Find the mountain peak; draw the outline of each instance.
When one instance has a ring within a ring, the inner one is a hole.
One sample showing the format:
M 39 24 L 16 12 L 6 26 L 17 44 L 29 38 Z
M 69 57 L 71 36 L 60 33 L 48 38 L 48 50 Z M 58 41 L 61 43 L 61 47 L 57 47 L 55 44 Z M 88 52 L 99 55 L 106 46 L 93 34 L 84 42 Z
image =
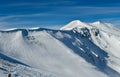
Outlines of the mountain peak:
M 87 24 L 79 20 L 75 20 L 71 22 L 59 29 L 62 30 L 70 30 L 74 28 L 79 28 L 87 26 Z
M 93 22 L 92 25 L 99 25 L 104 23 L 100 21 L 95 21 L 97 22 Z
M 76 23 L 80 24 L 78 23 L 84 23 L 82 21 L 78 20 L 74 20 L 70 23 L 74 23 L 72 22 Z

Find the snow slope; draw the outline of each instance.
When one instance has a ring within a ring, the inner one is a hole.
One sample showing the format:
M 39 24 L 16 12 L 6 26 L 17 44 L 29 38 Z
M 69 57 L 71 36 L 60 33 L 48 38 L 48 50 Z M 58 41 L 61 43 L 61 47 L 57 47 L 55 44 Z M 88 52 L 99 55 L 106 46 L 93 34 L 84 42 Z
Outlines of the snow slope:
M 120 48 L 119 50 L 120 46 L 120 29 L 115 27 L 114 25 L 107 23 L 92 23 L 94 24 L 90 24 L 92 25 L 96 28 L 99 29 L 100 35 L 101 36 L 97 37 L 92 36 L 93 42 L 102 49 L 106 51 L 108 54 L 109 52 L 108 64 L 109 66 L 116 70 L 120 73 L 120 53 L 119 55 L 120 51 Z
M 119 32 L 120 30 L 116 28 L 112 25 L 110 24 L 100 23 L 96 22 L 91 24 L 84 23 L 78 20 L 75 20 L 70 23 L 59 30 L 54 30 L 42 28 L 28 29 L 22 29 L 4 30 L 0 31 L 0 75 L 4 77 L 6 77 L 8 73 L 11 73 L 13 77 L 42 77 L 99 77 L 119 77 L 120 75 L 120 68 L 119 64 L 120 64 L 119 54 L 120 50 L 118 48 L 120 45 L 118 42 L 120 42 Z M 111 33 L 110 33 L 109 29 L 111 30 L 115 32 Z M 109 35 L 109 33 L 112 37 L 108 39 Z M 111 47 L 106 47 L 106 45 Z M 115 43 L 115 45 L 112 44 Z

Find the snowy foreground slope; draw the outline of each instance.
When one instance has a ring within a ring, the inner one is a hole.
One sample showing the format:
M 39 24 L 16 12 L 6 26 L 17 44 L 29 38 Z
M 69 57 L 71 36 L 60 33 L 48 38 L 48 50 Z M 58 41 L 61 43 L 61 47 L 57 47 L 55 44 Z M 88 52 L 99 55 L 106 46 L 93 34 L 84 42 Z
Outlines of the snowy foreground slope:
M 12 74 L 12 77 L 120 77 L 120 33 L 120 29 L 119 29 L 115 27 L 111 24 L 98 22 L 90 23 L 84 23 L 80 21 L 76 20 L 74 21 L 73 21 L 67 25 L 61 28 L 61 30 L 54 30 L 41 28 L 35 29 L 21 29 L 5 30 L 1 30 L 0 33 L 0 77 L 7 77 L 7 74 L 10 73 Z

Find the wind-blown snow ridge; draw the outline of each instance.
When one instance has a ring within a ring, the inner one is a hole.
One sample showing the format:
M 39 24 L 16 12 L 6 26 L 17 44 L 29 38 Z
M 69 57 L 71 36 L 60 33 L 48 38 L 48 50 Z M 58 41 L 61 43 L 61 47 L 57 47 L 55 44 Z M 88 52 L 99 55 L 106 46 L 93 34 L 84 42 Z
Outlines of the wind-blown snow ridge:
M 112 25 L 104 23 L 98 22 L 91 24 L 81 22 L 81 21 L 76 20 L 59 30 L 55 30 L 42 28 L 28 29 L 24 29 L 4 30 L 0 31 L 0 75 L 4 77 L 7 77 L 5 76 L 7 73 L 11 73 L 14 77 L 26 76 L 24 77 L 98 77 L 96 76 L 105 77 L 119 77 L 120 75 L 120 54 L 119 56 L 120 50 L 117 48 L 120 48 L 120 33 L 119 35 L 120 30 L 115 27 Z

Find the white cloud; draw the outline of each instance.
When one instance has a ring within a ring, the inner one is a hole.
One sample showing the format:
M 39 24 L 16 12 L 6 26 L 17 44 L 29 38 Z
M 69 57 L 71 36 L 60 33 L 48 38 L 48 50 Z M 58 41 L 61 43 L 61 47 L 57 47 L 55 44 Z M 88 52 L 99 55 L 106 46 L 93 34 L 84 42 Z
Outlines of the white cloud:
M 70 7 L 65 7 L 60 9 L 60 11 L 64 11 L 65 12 L 66 11 L 74 14 L 75 12 L 75 15 L 82 15 L 80 16 L 85 15 L 90 15 L 103 14 L 107 14 L 120 13 L 120 7 L 99 7 L 85 6 L 74 6 Z M 68 15 L 69 15 L 69 14 L 68 13 Z
M 8 6 L 6 7 L 10 6 L 8 7 L 13 7 L 26 6 L 42 6 L 55 5 L 62 5 L 66 4 L 67 5 L 71 5 L 75 3 L 75 2 L 67 0 L 63 1 L 49 1 L 45 2 L 47 1 L 43 2 L 45 1 L 41 2 L 43 1 L 39 2 L 29 2 L 19 3 L 15 3 L 11 4 L 13 3 L 4 5 L 4 7 Z M 0 6 L 1 6 L 1 5 L 0 4 Z M 3 5 L 2 4 L 2 6 L 3 6 Z
M 7 19 L 17 18 L 24 17 L 35 17 L 42 16 L 40 17 L 45 16 L 53 16 L 55 14 L 49 14 L 45 13 L 47 14 L 43 13 L 39 13 L 37 14 L 32 14 L 20 15 L 14 15 L 4 16 L 0 17 L 0 21 L 5 21 Z

